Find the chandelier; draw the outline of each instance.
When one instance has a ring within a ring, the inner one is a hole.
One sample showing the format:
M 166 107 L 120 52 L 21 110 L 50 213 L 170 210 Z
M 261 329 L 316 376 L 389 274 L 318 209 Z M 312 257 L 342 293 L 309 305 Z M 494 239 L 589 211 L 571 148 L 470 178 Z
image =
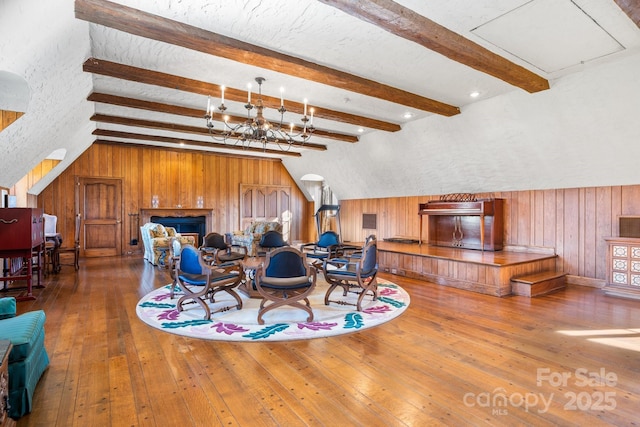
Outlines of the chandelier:
M 212 138 L 217 141 L 223 141 L 226 145 L 228 139 L 235 140 L 234 145 L 240 143 L 247 148 L 253 143 L 260 143 L 266 151 L 266 143 L 275 143 L 283 151 L 289 151 L 292 145 L 302 145 L 307 142 L 314 131 L 313 122 L 314 109 L 309 107 L 310 117 L 307 116 L 307 99 L 304 100 L 304 109 L 301 126 L 297 127 L 291 122 L 288 127 L 283 125 L 285 109 L 283 95 L 283 89 L 281 89 L 280 106 L 277 110 L 280 114 L 280 122 L 274 125 L 263 116 L 264 107 L 262 99 L 261 87 L 266 78 L 256 76 L 255 80 L 258 84 L 258 96 L 255 104 L 251 104 L 251 84 L 248 85 L 247 96 L 247 103 L 243 106 L 247 111 L 247 119 L 235 125 L 230 123 L 230 117 L 224 113 L 227 109 L 224 103 L 225 86 L 221 86 L 221 103 L 217 108 L 223 122 L 222 130 L 214 130 L 214 116 L 215 108 L 209 96 L 205 117 L 206 125 Z M 256 112 L 255 116 L 251 117 L 251 112 L 255 108 Z

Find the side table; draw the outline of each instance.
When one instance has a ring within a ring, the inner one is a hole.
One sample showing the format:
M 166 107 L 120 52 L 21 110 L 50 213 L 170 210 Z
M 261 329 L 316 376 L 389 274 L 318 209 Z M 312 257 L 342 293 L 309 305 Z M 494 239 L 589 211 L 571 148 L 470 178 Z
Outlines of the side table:
M 9 357 L 12 347 L 10 340 L 0 340 L 0 426 L 5 427 L 15 426 L 15 421 L 8 416 L 9 383 L 8 371 Z

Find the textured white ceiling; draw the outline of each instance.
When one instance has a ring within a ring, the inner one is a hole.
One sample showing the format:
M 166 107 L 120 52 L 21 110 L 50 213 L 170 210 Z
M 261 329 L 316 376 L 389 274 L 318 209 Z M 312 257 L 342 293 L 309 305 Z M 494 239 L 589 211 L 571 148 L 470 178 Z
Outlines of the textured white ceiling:
M 550 90 L 531 94 L 498 79 L 469 68 L 315 0 L 189 0 L 121 0 L 116 2 L 461 107 L 462 114 L 449 118 L 260 68 L 260 64 L 246 65 L 75 19 L 73 0 L 0 0 L 0 69 L 24 78 L 31 90 L 26 115 L 0 134 L 1 186 L 11 186 L 54 149 L 67 149 L 67 155 L 51 176 L 47 176 L 31 190 L 37 194 L 95 140 L 92 129 L 126 130 L 117 125 L 97 124 L 88 120 L 93 112 L 203 126 L 203 120 L 89 102 L 85 98 L 94 91 L 205 109 L 207 96 L 83 73 L 82 62 L 93 57 L 242 89 L 258 75 L 266 78 L 262 93 L 276 97 L 283 85 L 288 99 L 302 101 L 306 96 L 311 104 L 402 124 L 403 130 L 393 133 L 367 129 L 357 144 L 315 138 L 311 141 L 328 145 L 327 152 L 302 151 L 302 157 L 282 159 L 295 180 L 310 172 L 323 175 L 339 199 L 456 192 L 632 183 L 637 177 L 624 168 L 602 167 L 601 162 L 621 163 L 617 150 L 635 150 L 639 130 L 633 125 L 638 107 L 640 31 L 612 0 L 399 0 L 400 3 L 551 81 Z M 357 135 L 356 126 L 315 119 L 315 126 Z M 230 113 L 243 114 L 242 102 L 226 102 Z M 285 121 L 299 121 L 299 115 L 288 113 Z M 148 129 L 125 128 L 132 132 L 149 133 Z M 473 90 L 481 93 L 477 99 L 468 97 Z M 541 31 L 550 36 L 545 41 L 538 37 Z M 414 113 L 411 119 L 402 118 L 406 111 Z M 272 120 L 278 116 L 268 111 L 266 116 Z M 207 137 L 187 136 L 207 142 Z M 153 132 L 175 137 L 171 132 Z

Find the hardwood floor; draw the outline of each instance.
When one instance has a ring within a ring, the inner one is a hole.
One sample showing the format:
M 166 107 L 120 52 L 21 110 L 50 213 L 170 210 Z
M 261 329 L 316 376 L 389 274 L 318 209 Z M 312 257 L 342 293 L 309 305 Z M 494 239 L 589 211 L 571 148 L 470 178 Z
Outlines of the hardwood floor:
M 188 426 L 364 425 L 369 426 L 481 425 L 637 425 L 640 400 L 640 301 L 607 297 L 595 288 L 574 287 L 539 298 L 513 297 L 499 298 L 389 275 L 382 276 L 404 287 L 412 297 L 410 307 L 398 318 L 379 327 L 339 337 L 280 343 L 235 343 L 194 340 L 155 330 L 138 320 L 134 305 L 143 294 L 170 282 L 168 273 L 154 268 L 138 257 L 84 259 L 77 274 L 70 267 L 45 279 L 46 289 L 36 289 L 37 300 L 17 303 L 19 312 L 43 308 L 46 312 L 46 346 L 52 363 L 37 386 L 32 414 L 19 419 L 17 426 Z

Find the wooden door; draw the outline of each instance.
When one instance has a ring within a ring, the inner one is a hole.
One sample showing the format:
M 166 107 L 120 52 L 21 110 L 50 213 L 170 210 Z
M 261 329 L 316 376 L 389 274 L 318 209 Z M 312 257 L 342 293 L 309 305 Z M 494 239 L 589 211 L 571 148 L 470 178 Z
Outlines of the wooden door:
M 121 256 L 122 212 L 122 179 L 104 178 L 79 178 L 78 186 L 79 194 L 79 205 L 82 218 L 81 243 L 81 255 L 87 257 Z
M 287 186 L 263 185 L 253 185 L 241 184 L 240 191 L 240 226 L 243 230 L 254 221 L 271 221 L 278 220 L 283 226 L 283 236 L 288 242 L 292 218 L 290 209 L 291 197 L 291 189 Z

